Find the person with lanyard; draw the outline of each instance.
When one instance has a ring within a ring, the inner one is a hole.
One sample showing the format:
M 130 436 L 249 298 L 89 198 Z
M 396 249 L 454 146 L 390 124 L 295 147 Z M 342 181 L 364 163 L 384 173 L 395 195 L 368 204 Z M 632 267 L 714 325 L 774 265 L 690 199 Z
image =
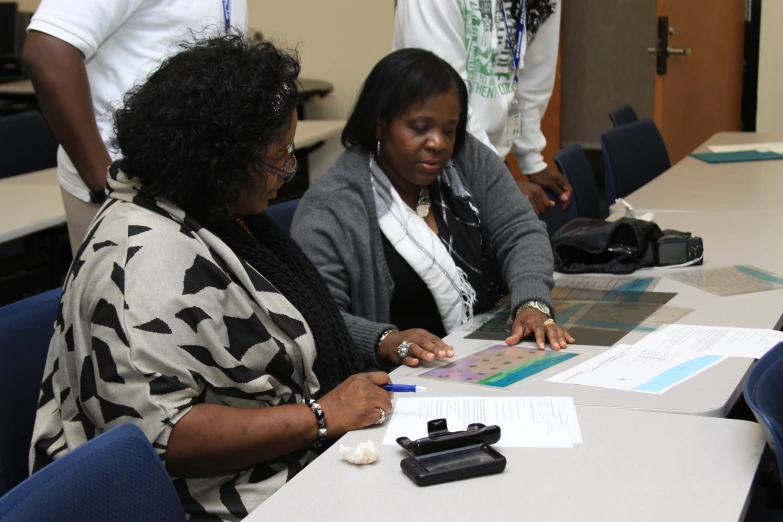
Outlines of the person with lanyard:
M 116 156 L 110 147 L 112 110 L 121 105 L 125 92 L 147 77 L 176 47 L 175 43 L 202 34 L 227 33 L 235 30 L 244 34 L 247 30 L 247 0 L 170 0 L 163 2 L 144 0 L 42 0 L 30 23 L 22 60 L 29 73 L 41 108 L 60 145 L 57 156 L 58 172 L 72 252 L 75 254 L 93 218 L 106 197 L 107 168 Z
M 560 30 L 560 2 L 556 0 L 449 0 L 435 2 L 416 0 L 399 0 L 396 11 L 392 49 L 414 47 L 432 51 L 453 66 L 467 84 L 469 91 L 469 106 L 468 131 L 504 159 L 510 151 L 514 153 L 525 179 L 518 182 L 519 187 L 529 199 L 536 213 L 540 215 L 555 204 L 546 193 L 545 188 L 564 208 L 570 204 L 573 189 L 557 169 L 545 163 L 541 153 L 547 143 L 541 129 L 541 121 L 552 93 L 555 78 Z
M 290 234 L 317 267 L 340 308 L 360 359 L 377 360 L 376 365 L 415 365 L 454 356 L 454 348 L 441 339 L 467 323 L 475 315 L 491 309 L 503 295 L 510 295 L 512 328 L 505 343 L 512 345 L 531 335 L 539 349 L 563 349 L 575 341 L 556 321 L 552 304 L 553 258 L 545 228 L 497 155 L 467 132 L 468 96 L 464 81 L 447 62 L 427 50 L 408 48 L 392 52 L 370 71 L 341 137 L 346 150 L 328 170 L 314 182 L 298 204 Z

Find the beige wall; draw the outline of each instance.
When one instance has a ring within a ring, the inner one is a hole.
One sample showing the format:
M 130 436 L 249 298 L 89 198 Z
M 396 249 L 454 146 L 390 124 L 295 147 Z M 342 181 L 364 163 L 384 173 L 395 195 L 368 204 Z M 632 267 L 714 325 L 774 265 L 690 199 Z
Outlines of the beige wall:
M 34 12 L 37 8 L 41 0 L 14 0 L 17 2 L 19 11 L 28 12 Z
M 278 0 L 248 0 L 249 20 L 250 29 L 260 30 L 266 38 L 298 49 L 302 62 L 302 77 L 324 80 L 334 84 L 334 92 L 323 99 L 316 99 L 307 105 L 306 117 L 313 119 L 345 119 L 349 113 L 359 88 L 369 72 L 378 60 L 390 52 L 393 27 L 394 0 L 302 0 L 282 2 Z M 321 149 L 311 155 L 311 174 L 318 175 L 343 151 L 337 139 L 332 139 Z
M 761 132 L 778 131 L 783 131 L 783 33 L 780 29 L 780 22 L 783 18 L 783 0 L 765 0 L 762 4 L 758 88 L 757 123 L 757 131 Z

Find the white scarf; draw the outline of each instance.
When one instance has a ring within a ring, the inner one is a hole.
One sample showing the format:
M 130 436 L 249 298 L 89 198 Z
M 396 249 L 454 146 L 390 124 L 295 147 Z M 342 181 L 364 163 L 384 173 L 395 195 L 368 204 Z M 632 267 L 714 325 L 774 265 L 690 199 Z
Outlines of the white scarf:
M 420 277 L 430 291 L 435 301 L 446 332 L 450 333 L 472 318 L 476 295 L 464 271 L 456 265 L 438 236 L 430 229 L 425 220 L 406 204 L 370 155 L 371 178 L 380 229 L 393 247 Z

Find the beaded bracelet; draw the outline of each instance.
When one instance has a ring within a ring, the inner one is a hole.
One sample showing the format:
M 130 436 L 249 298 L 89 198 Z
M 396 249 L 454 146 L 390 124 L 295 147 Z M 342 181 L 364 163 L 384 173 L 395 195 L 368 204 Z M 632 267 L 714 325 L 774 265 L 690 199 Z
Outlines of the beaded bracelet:
M 306 398 L 304 401 L 314 414 L 316 418 L 318 427 L 318 439 L 313 445 L 316 449 L 320 449 L 326 440 L 327 438 L 327 429 L 324 412 L 318 402 L 311 398 Z
M 381 344 L 389 334 L 394 333 L 399 331 L 395 328 L 393 329 L 389 329 L 383 332 L 376 343 L 376 349 L 380 351 L 380 346 Z

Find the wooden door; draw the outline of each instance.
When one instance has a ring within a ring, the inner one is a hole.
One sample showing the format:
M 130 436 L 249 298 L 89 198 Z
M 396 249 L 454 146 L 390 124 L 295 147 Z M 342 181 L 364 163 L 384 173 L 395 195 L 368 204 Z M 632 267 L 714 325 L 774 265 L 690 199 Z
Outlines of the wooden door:
M 686 52 L 690 54 L 673 54 L 666 60 L 657 59 L 654 84 L 654 118 L 664 137 L 672 164 L 680 160 L 713 134 L 720 131 L 739 131 L 741 124 L 742 78 L 744 53 L 745 0 L 657 0 L 658 24 L 664 16 L 668 18 L 668 47 L 673 53 Z M 660 70 L 661 60 L 666 62 L 666 72 Z M 650 47 L 661 47 L 652 41 Z

